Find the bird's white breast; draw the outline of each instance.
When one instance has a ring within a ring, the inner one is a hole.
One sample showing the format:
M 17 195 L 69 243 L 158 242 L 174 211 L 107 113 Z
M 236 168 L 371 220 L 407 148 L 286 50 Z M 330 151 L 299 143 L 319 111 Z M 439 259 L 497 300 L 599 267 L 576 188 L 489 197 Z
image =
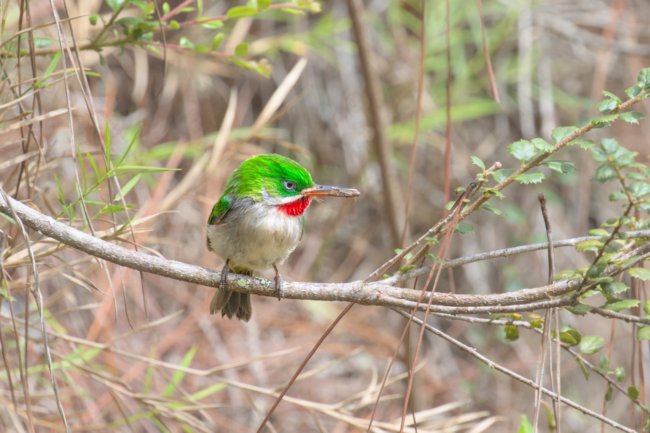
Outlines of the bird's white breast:
M 242 267 L 257 271 L 269 268 L 275 264 L 281 264 L 296 247 L 300 239 L 302 231 L 302 223 L 299 217 L 289 216 L 279 211 L 273 206 L 262 203 L 249 202 L 244 205 L 234 205 L 220 225 L 208 225 L 207 235 L 209 248 L 225 260 L 229 259 L 233 267 Z

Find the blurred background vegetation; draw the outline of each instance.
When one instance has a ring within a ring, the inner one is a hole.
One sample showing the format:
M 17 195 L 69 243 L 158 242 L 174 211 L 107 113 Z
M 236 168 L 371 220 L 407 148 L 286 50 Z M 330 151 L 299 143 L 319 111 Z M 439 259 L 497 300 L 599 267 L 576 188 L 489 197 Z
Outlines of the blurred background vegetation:
M 240 2 L 112 0 L 0 1 L 0 185 L 8 193 L 79 229 L 154 254 L 219 270 L 223 264 L 205 246 L 206 218 L 231 171 L 248 155 L 274 151 L 294 158 L 310 169 L 318 183 L 354 186 L 363 192 L 359 200 L 315 203 L 309 212 L 302 242 L 281 271 L 288 280 L 334 282 L 364 278 L 399 248 L 405 201 L 411 201 L 406 241 L 425 233 L 445 212 L 444 163 L 448 94 L 451 117 L 451 188 L 466 186 L 479 171 L 469 156 L 517 167 L 506 146 L 520 138 L 550 137 L 553 127 L 578 124 L 594 115 L 603 89 L 621 95 L 650 61 L 650 4 L 644 0 L 580 1 L 470 0 L 426 2 L 423 61 L 420 1 L 314 2 L 309 0 Z M 335 303 L 254 298 L 254 318 L 247 324 L 208 315 L 212 289 L 140 273 L 94 259 L 30 232 L 38 269 L 59 397 L 72 431 L 255 431 L 277 392 L 342 306 Z M 271 420 L 269 431 L 365 432 L 380 378 L 397 345 L 405 321 L 396 314 L 378 307 L 355 307 L 325 342 Z M 537 199 L 539 191 L 547 196 L 555 239 L 581 236 L 621 211 L 606 198 L 612 187 L 593 182 L 595 164 L 589 153 L 575 146 L 560 155 L 576 167 L 562 174 L 546 171 L 548 179 L 539 185 L 514 185 L 494 205 L 501 213 L 477 212 L 454 241 L 451 258 L 546 239 Z M 432 335 L 424 342 L 412 402 L 421 432 L 531 431 L 520 417 L 533 415 L 535 391 L 478 363 Z M 36 306 L 25 294 L 33 279 L 25 242 L 16 226 L 2 218 L 0 226 L 7 234 L 0 322 L 4 367 L 0 372 L 0 425 L 8 431 L 59 431 L 64 428 L 50 381 Z M 502 260 L 472 264 L 444 275 L 437 291 L 485 294 L 543 285 L 548 277 L 545 251 Z M 435 318 L 436 325 L 524 376 L 534 377 L 540 349 L 538 334 L 523 332 L 517 342 L 507 342 L 502 328 Z M 604 336 L 608 345 L 588 358 L 596 365 L 602 357 L 628 371 L 624 384 L 636 383 L 645 399 L 644 369 L 649 350 L 634 339 L 633 326 L 566 315 L 562 320 L 588 334 Z M 571 356 L 562 359 L 562 393 L 594 410 L 640 430 L 644 415 L 618 392 L 606 402 L 607 385 L 584 374 Z M 377 413 L 376 431 L 397 431 L 409 357 L 407 345 L 401 349 Z M 380 85 L 378 98 L 369 103 L 380 113 L 379 124 L 369 114 L 368 92 L 348 3 L 355 3 L 373 59 L 371 73 Z M 590 137 L 613 136 L 647 162 L 650 123 L 619 123 Z M 562 432 L 615 431 L 576 411 L 564 410 Z M 416 130 L 419 67 L 423 66 L 422 108 L 410 191 L 409 160 Z M 589 258 L 570 250 L 557 252 L 558 270 L 588 265 Z M 392 207 L 387 203 L 387 188 L 393 188 Z M 389 166 L 379 163 L 383 151 Z

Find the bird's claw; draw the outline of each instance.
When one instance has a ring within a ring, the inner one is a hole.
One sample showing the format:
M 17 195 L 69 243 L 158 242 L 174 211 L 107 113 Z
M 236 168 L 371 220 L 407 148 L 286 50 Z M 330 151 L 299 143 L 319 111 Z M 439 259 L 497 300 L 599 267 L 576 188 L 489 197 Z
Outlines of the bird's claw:
M 273 266 L 275 271 L 275 275 L 274 279 L 275 283 L 275 291 L 279 301 L 283 298 L 284 298 L 283 281 L 281 276 L 278 270 L 276 265 L 274 264 Z
M 274 279 L 275 283 L 275 291 L 278 298 L 278 300 L 280 300 L 285 297 L 284 296 L 283 284 L 284 285 L 282 278 L 279 274 L 277 274 Z

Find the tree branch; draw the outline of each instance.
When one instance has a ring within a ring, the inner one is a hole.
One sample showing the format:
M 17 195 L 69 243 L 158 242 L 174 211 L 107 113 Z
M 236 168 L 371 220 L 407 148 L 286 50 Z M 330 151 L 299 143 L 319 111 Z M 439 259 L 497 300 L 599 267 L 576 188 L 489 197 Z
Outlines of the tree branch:
M 221 277 L 221 273 L 198 266 L 137 251 L 133 251 L 90 235 L 51 218 L 8 196 L 0 197 L 0 211 L 8 216 L 12 215 L 11 207 L 25 225 L 65 244 L 86 253 L 132 269 L 210 287 L 218 287 Z M 524 288 L 514 292 L 481 295 L 426 292 L 418 308 L 423 310 L 430 298 L 432 304 L 431 311 L 455 314 L 471 314 L 521 311 L 567 305 L 568 300 L 560 297 L 578 288 L 581 281 L 562 280 L 537 288 Z M 355 281 L 342 283 L 284 282 L 285 298 L 330 301 L 344 301 L 362 304 L 404 308 L 411 308 L 418 303 L 421 291 L 392 286 L 382 281 L 372 282 Z M 272 297 L 277 296 L 272 281 L 262 278 L 243 276 L 231 273 L 228 277 L 228 290 Z M 650 244 L 646 244 L 626 254 L 634 259 L 627 261 L 625 267 L 612 267 L 602 275 L 614 276 L 650 256 Z

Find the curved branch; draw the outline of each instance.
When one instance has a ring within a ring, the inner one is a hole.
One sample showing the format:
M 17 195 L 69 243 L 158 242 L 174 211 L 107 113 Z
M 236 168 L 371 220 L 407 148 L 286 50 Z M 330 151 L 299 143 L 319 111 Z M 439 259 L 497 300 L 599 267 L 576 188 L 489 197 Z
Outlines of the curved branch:
M 431 297 L 431 311 L 455 314 L 466 313 L 487 313 L 520 311 L 532 309 L 547 308 L 550 303 L 556 306 L 565 304 L 567 299 L 553 299 L 569 293 L 579 287 L 580 281 L 563 280 L 552 284 L 534 288 L 525 288 L 514 292 L 480 295 L 427 292 L 419 305 L 420 291 L 392 286 L 381 281 L 367 283 L 360 281 L 341 283 L 284 282 L 285 298 L 330 301 L 344 301 L 362 304 L 403 308 L 417 305 L 423 310 Z M 0 197 L 0 211 L 7 215 L 12 215 L 11 207 L 24 224 L 62 243 L 99 258 L 140 271 L 210 287 L 218 287 L 222 274 L 203 267 L 127 249 L 87 234 L 47 216 L 8 196 Z M 262 278 L 228 274 L 228 290 L 272 297 L 277 296 L 272 281 Z M 650 256 L 650 244 L 646 244 L 630 253 L 636 255 L 633 260 L 628 261 L 625 268 L 615 267 L 603 274 L 615 275 Z

